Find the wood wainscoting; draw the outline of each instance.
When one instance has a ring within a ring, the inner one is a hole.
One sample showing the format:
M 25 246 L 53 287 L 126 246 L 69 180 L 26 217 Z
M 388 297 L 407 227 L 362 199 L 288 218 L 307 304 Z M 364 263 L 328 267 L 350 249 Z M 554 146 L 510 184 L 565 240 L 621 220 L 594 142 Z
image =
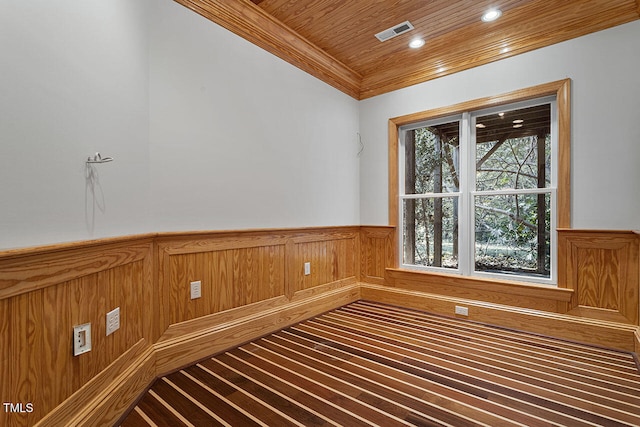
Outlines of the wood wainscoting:
M 376 227 L 368 226 L 363 226 L 361 229 L 361 280 L 368 283 L 379 284 L 386 284 L 386 268 L 391 267 L 396 265 L 396 240 L 395 227 L 383 226 Z
M 640 326 L 640 295 L 639 291 L 640 279 L 640 259 L 639 252 L 640 234 L 629 231 L 613 231 L 561 229 L 558 233 L 559 270 L 558 268 L 559 286 L 574 290 L 567 313 L 579 316 L 631 324 Z
M 86 403 L 83 398 L 68 399 L 82 388 L 87 400 L 103 392 L 105 383 L 110 383 L 125 371 L 130 362 L 149 348 L 153 317 L 151 311 L 154 295 L 152 291 L 153 263 L 153 239 L 151 235 L 132 238 L 121 238 L 4 252 L 0 253 L 0 394 L 3 403 L 12 403 L 22 410 L 17 412 L 0 410 L 0 426 L 32 425 L 49 413 L 52 425 L 61 425 L 76 414 L 79 405 Z M 73 325 L 92 323 L 92 351 L 73 357 L 72 333 Z M 120 306 L 120 330 L 106 337 L 106 313 Z M 65 407 L 54 414 L 54 408 L 61 404 Z M 147 376 L 150 381 L 155 374 Z
M 158 288 L 163 297 L 164 308 L 159 314 L 164 332 L 157 344 L 157 367 L 159 372 L 168 372 L 224 349 L 358 299 L 359 227 L 336 227 L 293 230 L 266 230 L 159 236 L 157 240 L 158 252 Z M 193 301 L 189 296 L 189 282 L 201 280 L 202 297 Z M 310 274 L 305 275 L 304 265 L 310 262 Z
M 640 349 L 638 322 L 638 237 L 637 233 L 560 231 L 560 254 L 566 270 L 558 288 L 471 279 L 397 269 L 396 227 L 347 226 L 289 229 L 149 234 L 0 252 L 0 398 L 14 410 L 0 410 L 0 426 L 112 425 L 157 377 L 225 349 L 230 348 L 359 299 L 368 299 L 453 316 L 454 305 L 468 305 L 469 319 L 631 351 Z M 92 351 L 76 357 L 72 355 L 72 326 L 92 322 Z M 121 329 L 106 337 L 105 313 L 120 306 Z M 189 283 L 200 280 L 203 297 L 190 300 Z M 304 263 L 310 262 L 311 274 L 305 276 Z M 591 315 L 604 309 L 609 317 Z
M 640 234 L 632 231 L 558 229 L 558 287 L 507 281 L 501 281 L 467 277 L 451 274 L 399 269 L 393 257 L 385 254 L 397 253 L 393 227 L 378 227 L 369 232 L 363 227 L 362 240 L 362 277 L 361 296 L 366 299 L 425 310 L 454 317 L 456 304 L 469 308 L 469 319 L 588 343 L 631 351 L 640 350 L 640 259 L 639 250 Z M 386 266 L 383 273 L 380 262 L 385 262 Z
M 0 398 L 11 410 L 0 409 L 0 426 L 62 425 L 112 425 L 157 376 L 211 354 L 224 346 L 232 346 L 359 299 L 360 226 L 293 229 L 151 234 L 5 251 L 0 252 Z M 72 336 L 73 326 L 91 322 L 92 351 L 73 357 Z M 120 306 L 120 329 L 106 337 L 106 313 Z M 201 280 L 202 298 L 190 300 L 189 283 Z M 304 275 L 304 262 L 311 262 L 311 275 Z

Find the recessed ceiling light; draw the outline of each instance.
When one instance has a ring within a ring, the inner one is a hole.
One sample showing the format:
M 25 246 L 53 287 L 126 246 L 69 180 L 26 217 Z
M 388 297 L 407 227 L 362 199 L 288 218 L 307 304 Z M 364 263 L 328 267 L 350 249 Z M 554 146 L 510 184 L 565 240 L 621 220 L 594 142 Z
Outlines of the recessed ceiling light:
M 520 128 L 524 126 L 524 125 L 520 123 L 521 124 L 515 124 L 514 123 L 513 128 Z
M 481 123 L 477 123 L 476 126 L 476 128 L 486 128 L 486 125 L 485 125 Z
M 498 115 L 499 117 L 503 118 L 505 113 L 503 112 L 499 112 Z
M 491 9 L 483 14 L 481 19 L 485 22 L 489 22 L 494 21 L 499 18 L 502 14 L 501 10 L 497 9 Z
M 416 48 L 422 47 L 425 43 L 425 40 L 420 38 L 417 38 L 410 41 L 409 46 L 410 47 L 415 49 Z
M 520 119 L 513 120 L 513 123 L 516 124 L 520 124 L 524 122 L 525 121 L 521 119 Z

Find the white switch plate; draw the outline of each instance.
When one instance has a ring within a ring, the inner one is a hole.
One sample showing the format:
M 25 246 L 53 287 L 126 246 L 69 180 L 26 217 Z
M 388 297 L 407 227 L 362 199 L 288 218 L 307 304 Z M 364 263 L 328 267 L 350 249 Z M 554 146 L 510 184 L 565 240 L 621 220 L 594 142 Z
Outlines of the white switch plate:
M 310 262 L 305 262 L 304 265 L 304 273 L 305 275 L 309 275 L 311 274 L 310 269 Z
M 120 326 L 120 311 L 119 307 L 118 307 L 106 314 L 106 334 L 107 336 L 111 334 L 117 330 Z
M 78 356 L 79 355 L 91 351 L 91 324 L 89 323 L 80 325 L 74 326 L 73 340 L 74 356 Z
M 191 299 L 196 299 L 201 297 L 201 281 L 194 281 L 190 283 L 190 295 Z
M 464 316 L 468 316 L 468 308 L 466 307 L 459 306 L 455 306 L 455 314 Z

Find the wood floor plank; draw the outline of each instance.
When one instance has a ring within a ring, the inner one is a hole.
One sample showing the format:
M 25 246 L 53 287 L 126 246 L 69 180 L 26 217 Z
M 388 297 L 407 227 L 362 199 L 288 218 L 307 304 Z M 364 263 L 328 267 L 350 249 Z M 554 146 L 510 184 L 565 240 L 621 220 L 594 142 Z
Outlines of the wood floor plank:
M 301 402 L 335 421 L 340 425 L 357 426 L 367 427 L 370 424 L 365 420 L 347 410 L 344 410 L 332 401 L 338 399 L 336 395 L 319 384 L 315 384 L 309 380 L 307 387 L 303 388 L 291 382 L 289 375 L 282 376 L 274 374 L 246 361 L 237 355 L 228 352 L 219 356 L 219 360 L 227 365 L 248 373 L 262 382 L 281 391 L 289 396 Z
M 315 366 L 329 373 L 334 377 L 343 379 L 368 390 L 376 396 L 382 399 L 398 402 L 409 409 L 411 414 L 426 413 L 433 414 L 441 407 L 457 414 L 473 414 L 476 421 L 491 425 L 506 424 L 506 418 L 500 418 L 504 409 L 491 404 L 484 397 L 478 398 L 453 389 L 449 389 L 436 383 L 430 383 L 391 368 L 382 364 L 377 366 L 369 361 L 352 356 L 344 359 L 346 363 L 337 364 L 331 361 L 337 357 L 335 352 L 323 360 L 323 355 L 328 347 L 311 343 L 310 347 L 304 347 L 301 337 L 293 335 L 289 337 L 274 336 L 263 339 L 260 343 L 265 342 L 278 346 L 278 342 L 282 343 L 281 353 L 296 352 L 300 360 L 310 366 Z M 548 425 L 545 423 L 538 424 L 534 419 L 529 419 L 527 425 Z M 476 407 L 482 407 L 485 413 L 481 415 Z M 405 419 L 411 418 L 407 415 Z
M 135 408 L 138 409 L 152 420 L 157 425 L 161 427 L 180 426 L 189 426 L 190 424 L 186 422 L 180 417 L 178 415 L 171 405 L 160 398 L 152 391 L 148 391 L 145 396 Z M 128 420 L 128 417 L 125 421 L 125 424 Z
M 427 355 L 465 366 L 473 366 L 472 370 L 481 370 L 485 373 L 494 375 L 507 379 L 523 382 L 534 387 L 539 387 L 550 391 L 572 395 L 575 398 L 589 401 L 595 398 L 603 399 L 608 407 L 624 410 L 630 406 L 640 412 L 640 407 L 633 404 L 638 400 L 632 396 L 617 393 L 613 390 L 596 390 L 593 386 L 588 390 L 581 383 L 577 383 L 559 375 L 553 376 L 547 375 L 539 379 L 540 372 L 533 370 L 528 371 L 514 364 L 502 365 L 495 357 L 487 358 L 469 357 L 466 352 L 451 352 L 451 346 L 441 346 L 431 341 L 427 342 L 409 337 L 405 335 L 398 342 L 398 336 L 384 332 L 382 328 L 360 324 L 352 319 L 342 319 L 328 314 L 323 320 L 325 325 L 331 325 L 344 331 L 350 331 L 355 334 L 375 337 L 379 340 L 396 345 L 401 345 L 403 349 L 410 350 L 421 355 Z
M 131 411 L 125 420 L 121 425 L 124 427 L 143 427 L 141 426 L 157 427 L 157 424 L 152 421 L 150 417 L 145 414 L 138 406 Z
M 197 366 L 193 366 L 185 370 L 183 370 L 184 374 L 194 381 L 197 381 L 213 393 L 223 396 L 239 408 L 251 408 L 251 412 L 268 425 L 289 426 L 298 426 L 303 425 L 285 414 L 276 407 L 271 406 L 258 399 L 253 395 L 239 388 L 232 386 L 221 379 Z
M 234 425 L 252 426 L 256 427 L 264 424 L 255 419 L 253 416 L 231 401 L 222 397 L 213 390 L 208 388 L 182 371 L 166 376 L 168 382 L 173 386 L 177 386 L 181 390 L 195 403 L 206 412 L 211 408 L 215 408 L 216 415 L 218 415 L 225 420 L 229 420 Z
M 451 426 L 455 427 L 476 426 L 640 426 L 640 372 L 633 354 L 516 331 L 369 301 L 358 301 L 225 352 L 157 380 L 122 422 L 121 426 L 207 426 L 211 425 L 252 426 Z
M 591 366 L 594 361 L 601 361 L 614 368 L 619 367 L 625 370 L 629 370 L 633 373 L 638 368 L 631 363 L 628 355 L 623 352 L 590 346 L 585 346 L 566 341 L 494 327 L 452 318 L 430 314 L 419 314 L 408 312 L 403 316 L 397 313 L 405 313 L 394 306 L 394 311 L 383 312 L 379 317 L 394 323 L 399 323 L 404 320 L 404 324 L 423 325 L 425 331 L 430 331 L 448 337 L 458 337 L 465 340 L 472 345 L 479 342 L 486 342 L 504 348 L 512 348 L 519 354 L 543 355 L 546 359 L 556 359 L 560 361 L 570 361 L 574 363 L 582 359 Z M 351 313 L 358 309 L 358 305 L 343 307 L 340 311 Z M 372 316 L 375 312 L 367 311 L 365 315 Z
M 507 376 L 493 374 L 474 367 L 470 367 L 449 358 L 421 352 L 410 346 L 401 346 L 395 342 L 348 328 L 339 328 L 324 319 L 314 319 L 296 327 L 305 330 L 309 329 L 320 333 L 328 339 L 336 340 L 340 346 L 351 348 L 352 352 L 379 359 L 383 357 L 390 365 L 399 366 L 397 362 L 403 362 L 405 368 L 418 375 L 424 375 L 432 377 L 433 373 L 438 373 L 444 382 L 469 389 L 474 389 L 481 393 L 489 391 L 512 396 L 529 401 L 537 406 L 543 405 L 552 410 L 564 413 L 579 419 L 592 419 L 598 423 L 604 417 L 625 421 L 632 420 L 635 416 L 608 406 L 607 402 L 603 404 L 584 400 L 583 396 L 569 393 L 557 392 L 526 382 L 519 378 L 511 378 Z M 597 411 L 597 413 L 584 412 L 585 408 L 588 411 Z
M 236 386 L 247 392 L 252 394 L 257 399 L 272 407 L 276 407 L 282 412 L 305 425 L 312 426 L 321 426 L 326 425 L 330 421 L 325 419 L 319 414 L 304 405 L 300 402 L 289 398 L 285 395 L 277 390 L 269 387 L 254 380 L 249 380 L 240 373 L 235 371 L 230 368 L 219 363 L 216 360 L 213 359 L 197 364 L 202 370 L 212 375 L 216 375 L 232 383 Z
M 534 376 L 540 376 L 561 382 L 565 381 L 570 382 L 577 387 L 594 387 L 603 395 L 629 402 L 636 401 L 638 392 L 640 392 L 640 385 L 631 382 L 620 384 L 621 376 L 616 376 L 613 382 L 608 376 L 601 376 L 586 369 L 563 366 L 555 366 L 543 357 L 532 359 L 525 357 L 514 351 L 506 351 L 484 344 L 474 344 L 467 340 L 463 341 L 449 337 L 443 338 L 410 325 L 400 325 L 396 323 L 388 323 L 381 319 L 365 317 L 352 313 L 334 313 L 330 318 L 339 319 L 385 336 L 397 336 L 401 334 L 404 340 L 418 345 L 428 343 L 429 347 L 460 356 L 472 363 L 488 363 L 492 365 Z
M 333 343 L 336 348 L 347 348 L 349 352 L 356 354 L 360 359 L 359 363 L 367 366 L 372 370 L 387 368 L 390 375 L 403 373 L 414 379 L 412 383 L 418 379 L 423 380 L 428 384 L 426 388 L 432 388 L 436 386 L 442 386 L 442 390 L 455 390 L 466 396 L 472 396 L 484 403 L 476 407 L 481 408 L 488 402 L 499 401 L 496 398 L 497 392 L 491 384 L 479 387 L 468 382 L 466 378 L 452 378 L 449 374 L 436 367 L 432 370 L 424 369 L 410 365 L 402 357 L 389 358 L 376 352 L 369 352 L 348 347 L 338 343 Z M 541 414 L 547 419 L 557 423 L 563 421 L 569 425 L 576 425 L 577 420 L 545 407 L 540 407 L 534 403 L 525 401 L 527 411 L 537 416 Z M 313 335 L 293 329 L 297 333 L 312 339 Z M 519 401 L 516 397 L 511 396 L 515 403 Z M 326 340 L 325 336 L 321 336 L 317 339 Z M 515 417 L 519 422 L 521 418 Z M 495 407 L 491 410 L 498 411 Z M 439 400 L 438 404 L 443 405 Z M 457 408 L 458 411 L 464 408 Z
M 494 348 L 473 347 L 467 343 L 463 344 L 451 338 L 445 339 L 411 328 L 395 326 L 391 326 L 377 319 L 371 319 L 363 320 L 356 315 L 336 314 L 326 317 L 340 323 L 355 325 L 360 329 L 378 334 L 387 337 L 397 337 L 401 333 L 404 341 L 419 346 L 427 346 L 435 351 L 452 355 L 467 363 L 481 365 L 490 370 L 512 371 L 531 378 L 535 382 L 541 382 L 536 378 L 544 378 L 554 387 L 554 382 L 579 387 L 593 388 L 599 395 L 633 404 L 637 399 L 637 393 L 640 392 L 640 387 L 621 386 L 606 378 L 602 378 L 587 370 L 575 373 L 570 370 L 552 366 L 543 358 L 533 361 L 510 354 L 504 354 Z
M 247 345 L 233 352 L 236 356 L 248 362 L 255 366 L 268 371 L 282 379 L 305 390 L 320 392 L 319 396 L 364 420 L 368 425 L 401 426 L 406 424 L 396 417 L 382 412 L 359 399 L 364 391 L 355 387 L 351 387 L 348 383 L 338 381 L 329 375 L 323 375 L 297 362 L 293 359 L 262 351 L 263 348 L 256 345 Z M 318 387 L 321 383 L 323 387 Z

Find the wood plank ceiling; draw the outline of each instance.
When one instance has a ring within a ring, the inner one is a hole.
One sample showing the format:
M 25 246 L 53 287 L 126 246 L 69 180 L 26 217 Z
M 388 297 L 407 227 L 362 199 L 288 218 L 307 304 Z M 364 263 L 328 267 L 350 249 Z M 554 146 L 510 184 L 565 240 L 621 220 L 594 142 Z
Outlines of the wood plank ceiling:
M 640 18 L 640 0 L 348 0 L 174 0 L 355 98 L 363 99 L 433 79 L 632 21 Z M 375 34 L 408 20 L 415 29 L 384 42 L 377 40 Z M 492 8 L 499 8 L 504 14 L 495 22 L 481 22 L 481 14 Z M 425 38 L 426 44 L 418 49 L 410 49 L 407 42 L 416 37 Z

